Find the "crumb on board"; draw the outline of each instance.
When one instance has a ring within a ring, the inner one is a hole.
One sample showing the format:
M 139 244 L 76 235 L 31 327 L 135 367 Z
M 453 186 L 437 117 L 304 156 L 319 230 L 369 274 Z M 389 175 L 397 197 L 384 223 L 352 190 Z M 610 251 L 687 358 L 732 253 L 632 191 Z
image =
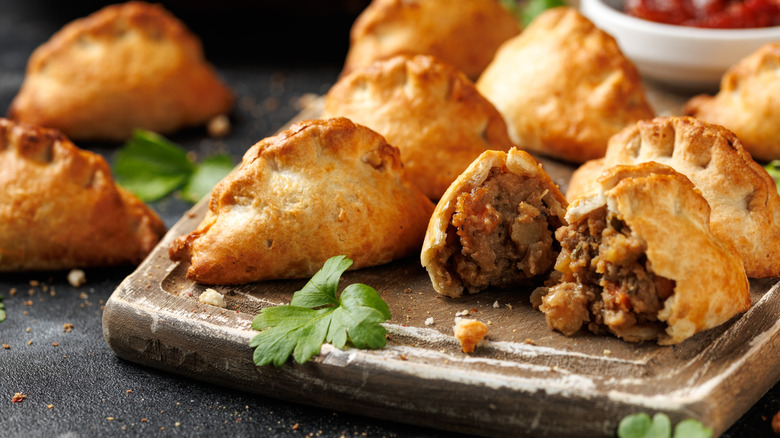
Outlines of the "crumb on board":
M 432 317 L 430 317 L 426 319 L 424 323 L 425 323 L 426 326 L 429 326 L 434 324 L 434 318 Z
M 488 329 L 486 325 L 478 320 L 468 319 L 459 319 L 453 328 L 455 336 L 461 343 L 462 351 L 465 353 L 471 353 L 479 342 L 487 335 Z
M 85 272 L 80 269 L 71 269 L 67 275 L 67 280 L 69 284 L 73 287 L 80 287 L 86 283 L 86 279 Z
M 469 315 L 470 311 L 468 309 L 464 309 L 464 310 L 457 312 L 456 315 L 458 317 L 465 316 Z
M 63 324 L 63 332 L 68 333 L 72 331 L 74 327 L 75 326 L 71 323 L 67 323 Z
M 780 434 L 780 411 L 779 411 L 773 416 L 771 424 L 773 430 L 775 434 Z
M 26 395 L 20 392 L 18 392 L 14 394 L 11 401 L 14 403 L 20 403 L 26 399 L 27 397 Z
M 198 299 L 201 303 L 223 308 L 227 307 L 225 306 L 224 296 L 215 290 L 210 288 L 201 293 Z
M 229 119 L 226 115 L 222 114 L 213 118 L 208 122 L 207 127 L 207 131 L 209 136 L 213 138 L 223 137 L 228 135 L 231 131 L 231 124 Z

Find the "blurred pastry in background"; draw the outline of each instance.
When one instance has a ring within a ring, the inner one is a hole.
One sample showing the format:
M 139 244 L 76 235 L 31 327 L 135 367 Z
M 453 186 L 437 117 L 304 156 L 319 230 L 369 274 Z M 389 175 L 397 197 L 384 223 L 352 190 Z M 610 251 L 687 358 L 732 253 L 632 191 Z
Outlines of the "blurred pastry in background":
M 720 90 L 715 96 L 703 95 L 696 96 L 686 103 L 683 109 L 683 113 L 705 121 L 723 126 L 734 132 L 754 159 L 768 161 L 780 158 L 780 42 L 766 44 L 731 67 L 724 75 L 721 81 Z
M 701 192 L 711 208 L 710 227 L 715 236 L 735 247 L 741 256 L 748 276 L 754 278 L 780 276 L 780 200 L 774 181 L 763 167 L 754 161 L 733 133 L 722 127 L 684 116 L 670 116 L 636 123 L 612 138 L 604 158 L 584 165 L 573 174 L 566 197 L 571 201 L 578 196 L 599 187 L 595 179 L 603 170 L 618 165 L 626 165 L 652 161 L 670 166 L 690 179 Z
M 343 70 L 345 74 L 380 59 L 384 59 L 400 54 L 426 54 L 434 56 L 458 68 L 474 81 L 491 60 L 499 45 L 520 32 L 519 21 L 496 0 L 373 0 L 354 22 L 350 35 L 350 46 Z
M 78 148 L 58 131 L 0 119 L 0 242 L 0 271 L 52 270 L 140 263 L 165 233 L 165 225 L 154 211 L 133 195 L 115 184 L 108 164 L 100 155 Z
M 507 151 L 512 146 L 503 118 L 491 103 L 479 94 L 474 85 L 463 73 L 451 66 L 426 55 L 409 56 L 399 55 L 388 60 L 375 62 L 344 76 L 331 88 L 326 97 L 323 117 L 344 116 L 357 123 L 365 125 L 383 135 L 389 143 L 399 149 L 407 176 L 431 199 L 439 199 L 452 182 L 485 150 L 492 149 Z
M 567 335 L 574 335 L 584 325 L 597 334 L 606 331 L 627 341 L 657 340 L 659 344 L 677 344 L 697 333 L 723 323 L 750 306 L 749 284 L 738 253 L 728 244 L 718 240 L 708 228 L 710 209 L 706 200 L 685 176 L 664 165 L 650 162 L 632 166 L 616 166 L 607 170 L 596 182 L 596 188 L 573 201 L 566 214 L 568 225 L 555 231 L 562 248 L 554 269 L 562 273 L 562 281 L 555 286 L 535 290 L 531 300 L 545 315 L 549 326 Z
M 603 156 L 608 139 L 626 126 L 643 119 L 653 118 L 654 114 L 648 102 L 637 69 L 621 52 L 614 38 L 597 28 L 575 9 L 567 7 L 549 9 L 537 17 L 522 33 L 503 44 L 490 64 L 477 81 L 477 89 L 502 113 L 509 128 L 510 137 L 520 148 L 563 160 L 578 163 Z
M 176 18 L 161 6 L 140 2 L 130 2 L 106 7 L 86 17 L 69 23 L 33 52 L 29 60 L 24 81 L 8 112 L 10 118 L 28 123 L 58 129 L 73 140 L 97 140 L 120 141 L 129 137 L 136 127 L 164 134 L 186 127 L 205 124 L 212 118 L 230 112 L 233 104 L 233 94 L 217 76 L 215 70 L 205 60 L 200 40 Z
M 565 224 L 566 200 L 539 163 L 526 152 L 511 148 L 508 153 L 500 151 L 485 151 L 453 183 L 439 201 L 429 223 L 421 256 L 421 263 L 427 270 L 436 293 L 452 297 L 459 297 L 465 293 L 476 293 L 491 286 L 505 288 L 529 285 L 532 279 L 543 277 L 553 269 L 559 248 L 554 238 L 555 230 Z
M 270 279 L 309 277 L 318 271 L 327 259 L 336 255 L 344 255 L 354 261 L 351 270 L 382 264 L 417 253 L 422 245 L 426 227 L 435 205 L 405 177 L 398 150 L 386 143 L 382 136 L 366 127 L 342 118 L 303 121 L 293 125 L 286 131 L 258 142 L 247 151 L 239 168 L 212 189 L 208 213 L 196 230 L 175 240 L 168 249 L 171 260 L 189 262 L 187 278 L 205 284 L 238 284 Z

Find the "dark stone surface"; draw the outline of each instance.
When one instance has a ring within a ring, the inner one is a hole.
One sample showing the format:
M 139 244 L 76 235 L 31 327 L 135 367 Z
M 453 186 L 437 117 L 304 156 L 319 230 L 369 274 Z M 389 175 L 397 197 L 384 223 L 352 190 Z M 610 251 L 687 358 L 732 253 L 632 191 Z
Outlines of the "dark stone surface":
M 110 434 L 208 436 L 288 436 L 451 437 L 452 433 L 377 420 L 356 415 L 287 402 L 226 389 L 142 367 L 117 358 L 104 342 L 101 323 L 102 306 L 132 267 L 86 270 L 88 284 L 75 288 L 66 283 L 66 272 L 0 274 L 0 296 L 4 297 L 8 318 L 0 326 L 0 342 L 11 347 L 0 349 L 0 436 L 61 437 L 104 436 Z M 362 5 L 360 1 L 330 2 L 330 8 L 322 8 L 319 1 L 285 2 L 244 2 L 237 0 L 216 3 L 230 7 L 215 9 L 209 1 L 173 1 L 165 3 L 203 38 L 208 57 L 239 96 L 231 135 L 221 140 L 208 139 L 202 129 L 191 129 L 170 138 L 200 155 L 227 150 L 238 160 L 248 147 L 277 130 L 300 110 L 300 96 L 324 93 L 337 78 L 346 49 L 349 24 Z M 33 49 L 68 21 L 98 9 L 100 1 L 65 2 L 34 0 L 25 1 L 7 0 L 0 3 L 0 112 L 4 113 L 22 82 L 26 61 Z M 772 436 L 770 419 L 780 408 L 780 386 L 774 386 L 725 436 Z M 175 197 L 153 204 L 170 228 L 190 206 Z M 104 155 L 110 160 L 117 145 L 79 144 Z M 17 391 L 28 396 L 22 403 L 10 402 Z M 63 330 L 65 323 L 74 325 L 70 333 Z M 308 43 L 294 45 L 296 37 Z

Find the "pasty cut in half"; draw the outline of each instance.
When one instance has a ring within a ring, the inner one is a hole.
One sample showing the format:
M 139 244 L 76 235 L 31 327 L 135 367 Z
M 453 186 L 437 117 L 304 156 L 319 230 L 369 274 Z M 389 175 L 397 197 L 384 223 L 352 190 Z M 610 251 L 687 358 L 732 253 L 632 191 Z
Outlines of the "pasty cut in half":
M 439 201 L 429 223 L 421 256 L 422 265 L 426 268 L 435 290 L 442 295 L 457 297 L 465 293 L 476 293 L 490 286 L 505 288 L 530 284 L 530 280 L 551 272 L 560 248 L 554 238 L 555 230 L 566 223 L 564 217 L 567 204 L 564 197 L 538 162 L 525 152 L 512 148 L 509 152 L 487 151 L 480 155 L 453 183 Z
M 430 199 L 439 199 L 452 182 L 484 151 L 490 149 L 507 151 L 512 146 L 504 120 L 492 104 L 479 94 L 471 81 L 456 69 L 429 56 L 420 55 L 412 57 L 401 55 L 385 61 L 378 61 L 341 78 L 330 90 L 326 97 L 324 116 L 343 116 L 369 127 L 383 135 L 388 142 L 399 149 L 407 175 Z
M 175 240 L 168 249 L 173 261 L 190 261 L 187 278 L 205 284 L 238 284 L 269 279 L 310 277 L 331 257 L 343 254 L 354 261 L 352 269 L 383 264 L 416 253 L 421 247 L 426 225 L 435 205 L 405 178 L 398 150 L 387 144 L 382 136 L 345 118 L 301 121 L 278 135 L 262 140 L 247 151 L 239 168 L 216 185 L 211 194 L 207 215 L 196 230 Z
M 603 159 L 585 164 L 573 174 L 567 194 L 569 200 L 592 189 L 601 170 L 620 164 L 634 164 L 650 161 L 664 164 L 687 176 L 701 192 L 711 207 L 710 227 L 714 235 L 735 247 L 741 256 L 748 276 L 752 278 L 776 277 L 780 275 L 780 199 L 774 182 L 765 169 L 753 160 L 736 136 L 725 128 L 688 117 L 676 117 L 672 116 L 643 121 L 627 128 L 610 140 L 606 155 Z
M 634 65 L 622 53 L 613 37 L 599 29 L 575 9 L 567 7 L 549 9 L 537 17 L 522 33 L 503 44 L 490 64 L 477 81 L 477 89 L 502 113 L 509 128 L 510 137 L 519 148 L 570 162 L 581 162 L 603 156 L 609 138 L 626 126 L 642 119 L 652 118 L 654 114 L 646 98 L 639 74 Z
M 156 213 L 136 197 L 115 184 L 108 164 L 100 155 L 78 148 L 58 131 L 23 124 L 0 118 L 0 225 L 0 271 L 51 270 L 140 263 L 165 233 L 165 226 Z
M 200 125 L 219 115 L 229 112 L 233 102 L 232 92 L 220 81 L 214 70 L 205 60 L 200 40 L 162 6 L 140 2 L 129 2 L 103 8 L 89 16 L 69 23 L 33 52 L 29 60 L 24 81 L 8 112 L 9 118 L 37 125 L 58 129 L 74 140 L 99 140 L 120 141 L 129 137 L 135 128 L 142 128 L 161 133 L 170 133 L 184 127 Z
M 572 201 L 566 215 L 567 225 L 556 231 L 556 238 L 562 246 L 554 269 L 562 273 L 562 282 L 541 293 L 542 287 L 532 294 L 532 300 L 545 315 L 549 326 L 567 335 L 575 334 L 584 324 L 595 333 L 606 331 L 628 341 L 657 340 L 659 344 L 677 344 L 699 332 L 718 325 L 750 307 L 749 284 L 739 256 L 730 245 L 721 243 L 708 229 L 709 205 L 689 180 L 669 167 L 655 163 L 644 163 L 637 166 L 617 166 L 609 169 L 598 180 L 598 189 Z
M 721 79 L 720 90 L 715 96 L 701 95 L 694 97 L 682 109 L 686 114 L 708 122 L 723 126 L 735 133 L 745 147 L 755 159 L 768 161 L 780 158 L 780 43 L 768 43 L 730 68 Z
M 490 62 L 501 43 L 521 32 L 517 19 L 496 0 L 373 0 L 354 22 L 350 34 L 350 46 L 344 66 L 344 74 L 380 59 L 386 59 L 399 54 L 425 54 L 434 56 L 454 66 L 472 79 L 476 79 Z

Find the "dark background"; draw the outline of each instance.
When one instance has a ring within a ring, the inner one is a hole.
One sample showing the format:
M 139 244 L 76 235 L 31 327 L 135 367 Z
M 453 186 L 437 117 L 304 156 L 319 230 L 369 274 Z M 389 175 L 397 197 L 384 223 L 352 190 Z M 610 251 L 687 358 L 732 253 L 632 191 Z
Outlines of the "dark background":
M 115 357 L 103 339 L 101 320 L 103 305 L 132 267 L 86 270 L 88 283 L 75 289 L 66 282 L 67 271 L 0 275 L 0 293 L 7 308 L 7 320 L 0 324 L 0 343 L 11 346 L 0 350 L 0 437 L 103 436 L 107 434 L 209 436 L 285 436 L 453 437 L 453 433 L 382 421 L 346 413 L 296 404 L 234 391 L 135 365 Z M 248 147 L 275 132 L 300 111 L 309 96 L 324 94 L 337 78 L 348 47 L 349 27 L 368 0 L 335 0 L 195 1 L 178 0 L 161 2 L 203 39 L 206 56 L 238 95 L 230 136 L 217 140 L 207 137 L 203 128 L 190 129 L 169 137 L 200 156 L 227 150 L 238 160 Z M 0 113 L 4 114 L 22 83 L 26 61 L 32 51 L 66 23 L 95 11 L 108 2 L 86 1 L 3 0 L 0 4 Z M 771 417 L 780 409 L 780 385 L 774 387 L 723 436 L 772 436 Z M 171 227 L 191 205 L 174 196 L 152 205 Z M 78 144 L 104 155 L 110 162 L 117 144 Z M 10 402 L 17 391 L 28 396 L 22 403 Z M 72 332 L 64 332 L 63 324 L 73 324 Z

